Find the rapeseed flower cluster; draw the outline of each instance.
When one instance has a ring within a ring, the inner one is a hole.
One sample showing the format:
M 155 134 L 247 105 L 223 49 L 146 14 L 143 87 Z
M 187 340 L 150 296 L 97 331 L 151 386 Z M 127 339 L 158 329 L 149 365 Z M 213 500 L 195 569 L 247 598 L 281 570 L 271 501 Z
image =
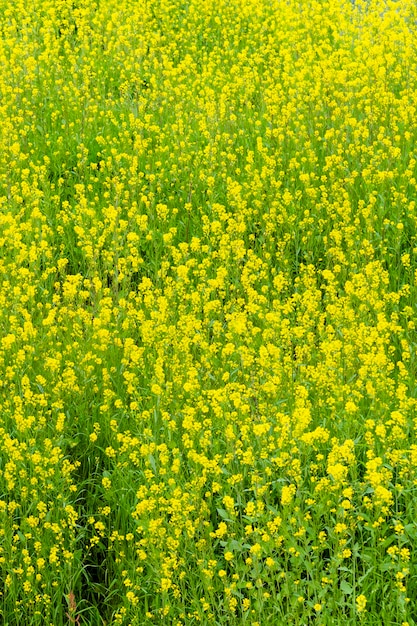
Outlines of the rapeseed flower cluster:
M 0 0 L 0 520 L 0 617 L 5 624 L 51 625 L 239 624 L 413 624 L 415 620 L 417 445 L 416 387 L 417 165 L 417 8 L 413 0 L 150 0 L 144 4 L 129 0 Z

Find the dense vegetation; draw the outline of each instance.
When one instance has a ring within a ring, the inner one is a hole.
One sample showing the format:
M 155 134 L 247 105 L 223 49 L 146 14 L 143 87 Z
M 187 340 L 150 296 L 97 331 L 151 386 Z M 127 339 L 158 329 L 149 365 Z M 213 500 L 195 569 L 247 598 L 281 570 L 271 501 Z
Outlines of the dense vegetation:
M 0 511 L 1 623 L 7 626 L 192 625 L 247 626 L 383 624 L 409 626 L 417 623 L 416 267 L 417 253 L 417 6 L 414 0 L 65 0 L 0 0 Z

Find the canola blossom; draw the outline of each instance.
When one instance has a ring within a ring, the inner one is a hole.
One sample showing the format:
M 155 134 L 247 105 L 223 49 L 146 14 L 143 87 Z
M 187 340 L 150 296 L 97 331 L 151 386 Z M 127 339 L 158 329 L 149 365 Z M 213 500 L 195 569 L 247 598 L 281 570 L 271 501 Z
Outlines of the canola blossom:
M 0 0 L 0 622 L 8 626 L 93 626 L 192 625 L 241 626 L 384 624 L 410 626 L 417 623 L 417 382 L 416 286 L 417 272 L 417 3 L 407 0 Z

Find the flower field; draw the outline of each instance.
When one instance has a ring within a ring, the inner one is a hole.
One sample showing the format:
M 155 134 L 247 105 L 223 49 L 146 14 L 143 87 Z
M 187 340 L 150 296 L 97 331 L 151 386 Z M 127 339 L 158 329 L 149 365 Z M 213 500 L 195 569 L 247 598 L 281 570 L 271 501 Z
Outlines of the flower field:
M 417 625 L 417 148 L 417 4 L 411 0 L 0 0 L 0 623 L 5 626 L 260 626 Z

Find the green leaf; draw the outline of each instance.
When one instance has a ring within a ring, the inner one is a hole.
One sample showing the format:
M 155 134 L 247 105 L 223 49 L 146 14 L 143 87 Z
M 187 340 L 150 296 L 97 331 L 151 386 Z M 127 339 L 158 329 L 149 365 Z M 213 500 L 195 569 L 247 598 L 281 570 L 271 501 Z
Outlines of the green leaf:
M 347 581 L 343 580 L 342 579 L 340 586 L 341 591 L 346 595 L 350 595 L 353 593 L 353 589 L 352 587 Z
M 415 523 L 410 523 L 406 525 L 405 525 L 404 529 L 407 534 L 413 539 L 417 539 L 417 527 Z
M 149 456 L 149 461 L 152 468 L 155 474 L 156 474 L 156 464 L 154 456 L 151 453 Z
M 217 512 L 222 519 L 226 521 L 231 522 L 233 521 L 227 511 L 221 508 L 217 508 Z
M 358 578 L 358 583 L 360 586 L 363 582 L 368 576 L 375 568 L 372 565 L 362 576 Z

